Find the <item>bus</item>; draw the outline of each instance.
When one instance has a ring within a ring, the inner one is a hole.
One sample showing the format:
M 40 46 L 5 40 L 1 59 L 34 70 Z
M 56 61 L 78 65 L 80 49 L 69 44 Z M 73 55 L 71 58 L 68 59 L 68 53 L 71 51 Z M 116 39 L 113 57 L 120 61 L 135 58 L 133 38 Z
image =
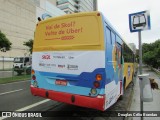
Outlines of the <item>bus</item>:
M 103 111 L 113 105 L 118 99 L 123 97 L 125 90 L 129 84 L 132 80 L 134 73 L 134 55 L 132 51 L 116 31 L 102 14 L 103 13 L 96 11 L 98 12 L 91 12 L 71 14 L 66 15 L 58 17 L 50 18 L 46 20 L 39 22 L 36 27 L 35 34 L 33 49 L 32 60 L 32 78 L 30 88 L 31 92 L 34 96 L 38 96 L 56 101 L 62 102 L 83 107 L 91 108 Z

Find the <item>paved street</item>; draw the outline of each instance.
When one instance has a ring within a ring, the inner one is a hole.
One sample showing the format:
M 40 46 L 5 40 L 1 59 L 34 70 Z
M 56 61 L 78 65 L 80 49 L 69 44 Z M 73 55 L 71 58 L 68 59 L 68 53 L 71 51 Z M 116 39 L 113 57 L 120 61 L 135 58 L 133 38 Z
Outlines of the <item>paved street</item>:
M 140 111 L 140 101 L 139 86 L 138 77 L 135 81 L 134 91 L 133 89 L 133 85 L 131 83 L 126 92 L 123 100 L 120 100 L 109 109 L 105 112 L 103 113 L 103 117 L 101 117 L 101 115 L 97 113 L 97 110 L 94 110 L 86 108 L 75 106 L 46 99 L 34 96 L 31 95 L 29 85 L 30 87 L 30 80 L 6 84 L 1 84 L 0 87 L 0 111 L 38 111 L 42 113 L 42 115 L 46 115 L 45 111 L 52 111 L 55 116 L 59 116 L 58 113 L 63 113 L 63 111 L 70 111 L 72 112 L 68 112 L 73 116 L 80 116 L 80 113 L 76 111 L 82 111 L 86 113 L 86 115 L 92 115 L 95 111 L 95 114 L 93 114 L 97 117 L 83 117 L 85 116 L 79 117 L 54 117 L 55 120 L 59 120 L 66 119 L 71 120 L 69 119 L 88 120 L 116 120 L 121 120 L 125 119 L 123 117 L 119 118 L 115 117 L 104 117 L 104 116 L 108 114 L 107 111 L 128 111 L 126 110 L 135 111 Z M 159 102 L 160 96 L 160 91 L 158 90 L 152 90 L 154 99 L 153 102 L 145 102 L 144 105 L 144 111 L 160 111 L 160 100 Z M 160 86 L 160 80 L 158 76 L 152 71 L 151 72 L 147 67 L 143 68 L 143 73 L 149 73 L 151 78 L 154 78 L 158 83 Z M 140 120 L 140 117 L 129 117 L 128 120 Z M 151 118 L 145 116 L 144 120 L 150 120 Z M 17 118 L 12 118 L 8 118 L 6 119 L 13 120 L 17 120 Z M 159 118 L 152 117 L 152 119 L 153 120 L 159 120 Z M 45 118 L 38 118 L 42 120 L 47 119 Z M 25 118 L 18 118 L 21 120 Z M 49 119 L 54 119 L 52 118 L 46 118 Z M 0 118 L 1 119 L 3 120 L 3 118 Z M 130 105 L 130 110 L 129 108 Z
M 145 111 L 160 111 L 160 90 L 152 90 L 153 96 L 153 102 L 144 102 L 143 109 Z M 130 106 L 130 111 L 140 111 L 140 94 L 139 83 L 139 79 L 137 78 L 135 82 L 134 94 L 133 97 L 131 107 Z M 143 67 L 143 73 L 149 74 L 150 79 L 151 77 L 152 79 L 153 77 L 158 84 L 160 88 L 160 80 L 159 76 L 156 75 L 155 72 L 151 71 L 148 67 Z M 156 117 L 144 117 L 144 120 L 159 120 L 160 118 Z M 140 120 L 140 117 L 135 117 L 133 118 L 129 118 L 129 120 Z
M 0 87 L 0 111 L 14 111 L 18 109 L 22 108 L 26 106 L 37 102 L 43 100 L 42 98 L 32 96 L 30 92 L 30 88 L 29 90 L 30 85 L 30 81 L 23 81 L 21 82 L 12 83 L 6 84 L 1 84 Z
M 57 112 L 66 111 L 72 111 L 69 113 L 73 116 L 77 115 L 80 116 L 78 111 L 83 111 L 87 114 L 85 115 L 93 115 L 97 110 L 90 109 L 76 106 L 70 105 L 64 103 L 60 103 L 55 101 L 50 100 L 41 98 L 40 97 L 32 96 L 30 92 L 30 81 L 24 81 L 20 82 L 5 84 L 1 84 L 0 87 L 0 111 L 41 111 L 42 115 L 46 115 L 44 111 L 53 111 L 54 114 L 59 116 Z M 132 92 L 132 83 L 127 90 L 126 92 L 123 100 L 118 100 L 118 102 L 111 107 L 108 111 L 121 111 L 127 110 L 131 100 Z M 106 119 L 104 117 L 100 117 L 101 115 L 97 113 L 96 113 L 95 117 L 75 117 L 73 118 L 69 117 L 66 119 L 73 119 L 88 120 L 92 119 L 95 120 L 102 120 Z M 57 120 L 61 120 L 65 118 L 59 117 L 54 118 Z M 14 119 L 17 120 L 17 118 L 6 118 L 10 120 Z M 103 113 L 104 116 L 108 114 L 107 111 Z M 118 119 L 122 120 L 123 120 L 123 117 L 119 118 Z M 46 118 L 41 118 L 42 120 Z M 4 119 L 5 118 L 0 118 L 0 119 Z M 117 119 L 116 117 L 115 120 L 117 120 Z M 107 118 L 110 119 L 112 118 Z

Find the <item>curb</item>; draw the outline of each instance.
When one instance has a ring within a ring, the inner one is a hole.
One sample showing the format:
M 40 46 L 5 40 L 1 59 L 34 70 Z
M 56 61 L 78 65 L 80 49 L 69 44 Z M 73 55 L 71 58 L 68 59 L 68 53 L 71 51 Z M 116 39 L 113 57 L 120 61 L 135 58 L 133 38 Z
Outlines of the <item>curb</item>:
M 22 79 L 24 80 L 14 81 L 13 81 L 5 83 L 0 83 L 0 85 L 7 85 L 8 84 L 21 82 L 30 81 L 32 79 Z

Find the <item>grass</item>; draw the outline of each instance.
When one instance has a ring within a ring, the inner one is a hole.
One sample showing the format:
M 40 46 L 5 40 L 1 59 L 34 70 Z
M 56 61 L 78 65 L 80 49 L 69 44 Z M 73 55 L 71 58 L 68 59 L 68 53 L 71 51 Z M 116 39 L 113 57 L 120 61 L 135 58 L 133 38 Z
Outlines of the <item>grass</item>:
M 22 75 L 20 76 L 16 76 L 4 78 L 0 78 L 0 84 L 2 84 L 14 82 L 20 81 L 27 80 L 31 79 L 31 75 Z

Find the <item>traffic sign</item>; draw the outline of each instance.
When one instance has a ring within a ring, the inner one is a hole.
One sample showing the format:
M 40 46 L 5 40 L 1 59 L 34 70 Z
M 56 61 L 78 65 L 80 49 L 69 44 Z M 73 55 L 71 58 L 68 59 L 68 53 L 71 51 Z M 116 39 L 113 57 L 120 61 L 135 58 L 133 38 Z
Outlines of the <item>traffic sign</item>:
M 130 32 L 136 32 L 145 30 L 149 30 L 151 28 L 150 21 L 150 16 L 149 11 L 143 11 L 141 12 L 129 14 L 129 22 Z

